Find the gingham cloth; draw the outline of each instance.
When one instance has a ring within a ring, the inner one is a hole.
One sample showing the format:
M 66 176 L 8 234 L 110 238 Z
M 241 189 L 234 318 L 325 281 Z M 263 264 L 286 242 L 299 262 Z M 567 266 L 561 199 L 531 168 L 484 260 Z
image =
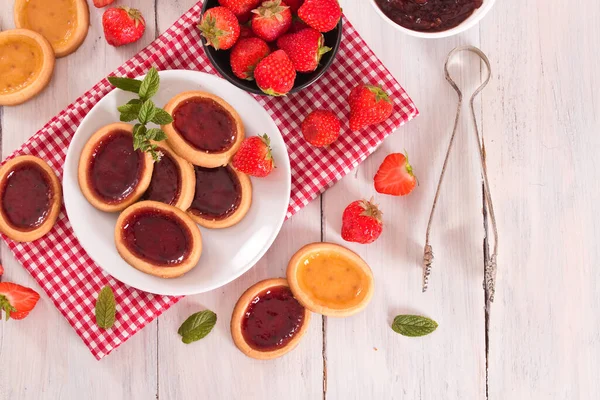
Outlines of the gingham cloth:
M 316 83 L 299 93 L 280 98 L 256 96 L 257 100 L 270 114 L 279 128 L 288 146 L 292 175 L 292 194 L 287 216 L 291 216 L 350 171 L 371 154 L 386 136 L 418 114 L 416 107 L 398 83 L 372 52 L 348 21 L 344 19 L 344 37 L 335 61 L 325 75 Z M 16 258 L 30 273 L 75 330 L 97 359 L 101 359 L 179 300 L 182 297 L 159 296 L 136 290 L 112 278 L 93 262 L 78 242 L 63 208 L 55 227 L 43 238 L 31 243 L 17 243 L 3 237 Z M 159 70 L 176 69 L 197 70 L 216 74 L 205 55 L 196 25 L 200 19 L 202 2 L 198 2 L 170 28 L 150 45 L 115 71 L 111 75 L 135 77 L 144 74 L 153 65 Z M 103 79 L 49 122 L 8 159 L 24 154 L 31 154 L 46 160 L 61 180 L 67 149 L 72 137 L 82 119 L 100 99 L 113 89 L 107 80 Z M 356 132 L 351 132 L 346 121 L 348 113 L 347 99 L 350 89 L 362 82 L 379 83 L 394 100 L 394 115 L 385 122 Z M 308 113 L 317 108 L 332 109 L 344 123 L 340 138 L 330 147 L 322 149 L 309 146 L 301 136 L 299 124 Z M 106 330 L 99 329 L 95 324 L 94 307 L 98 292 L 104 285 L 110 285 L 115 293 L 117 304 L 117 318 L 113 328 Z

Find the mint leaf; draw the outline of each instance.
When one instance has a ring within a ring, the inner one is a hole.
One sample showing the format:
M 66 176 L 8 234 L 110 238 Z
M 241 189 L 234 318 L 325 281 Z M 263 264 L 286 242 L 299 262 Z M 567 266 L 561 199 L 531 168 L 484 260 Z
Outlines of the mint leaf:
M 431 333 L 437 329 L 438 325 L 434 320 L 426 317 L 415 315 L 397 315 L 392 324 L 392 329 L 396 332 L 404 336 L 413 337 L 425 336 Z
M 140 123 L 144 125 L 146 124 L 155 116 L 156 112 L 156 108 L 152 100 L 146 100 L 141 106 L 138 115 L 138 119 Z
M 173 119 L 169 113 L 164 110 L 160 108 L 156 108 L 156 112 L 154 116 L 150 121 L 158 125 L 165 125 L 169 124 L 173 122 Z
M 95 307 L 95 311 L 96 323 L 100 328 L 107 329 L 111 328 L 114 325 L 116 313 L 116 303 L 115 299 L 114 294 L 110 286 L 105 286 L 100 292 L 97 299 Z
M 125 91 L 132 92 L 138 94 L 142 85 L 142 81 L 134 79 L 122 77 L 116 77 L 112 76 L 107 78 L 111 85 L 117 88 Z
M 164 134 L 161 129 L 157 128 L 152 128 L 147 131 L 146 136 L 148 140 L 156 140 L 156 137 L 161 134 Z
M 156 94 L 159 88 L 160 82 L 158 71 L 152 66 L 148 72 L 143 80 L 139 89 L 139 95 L 142 100 L 145 100 L 150 98 Z
M 122 113 L 135 113 L 135 114 L 139 113 L 139 112 L 141 108 L 141 104 L 128 104 L 130 103 L 117 107 L 118 111 Z
M 182 342 L 188 344 L 194 342 L 203 338 L 208 335 L 216 324 L 217 319 L 217 315 L 213 312 L 209 310 L 206 310 L 190 315 L 178 330 L 178 334 L 182 336 Z
M 122 113 L 120 116 L 120 121 L 125 122 L 130 122 L 136 120 L 138 117 L 138 113 Z

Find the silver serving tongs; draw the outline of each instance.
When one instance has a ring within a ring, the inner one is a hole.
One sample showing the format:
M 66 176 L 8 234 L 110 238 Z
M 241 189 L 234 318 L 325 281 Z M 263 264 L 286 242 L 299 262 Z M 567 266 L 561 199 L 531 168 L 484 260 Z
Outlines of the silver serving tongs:
M 457 130 L 462 104 L 462 93 L 450 75 L 448 70 L 448 66 L 452 58 L 456 53 L 464 51 L 469 51 L 479 56 L 486 66 L 487 70 L 487 75 L 484 81 L 475 91 L 470 99 L 470 106 L 475 133 L 478 144 L 478 148 L 484 185 L 484 193 L 493 231 L 494 239 L 493 254 L 485 260 L 484 280 L 484 287 L 486 294 L 486 309 L 489 309 L 490 304 L 494 301 L 495 291 L 495 284 L 497 269 L 498 235 L 496 220 L 489 186 L 485 156 L 485 148 L 478 129 L 474 107 L 474 100 L 479 93 L 486 87 L 491 78 L 491 66 L 488 58 L 481 50 L 473 46 L 459 46 L 452 50 L 448 55 L 444 64 L 445 76 L 446 79 L 454 89 L 458 95 L 458 105 L 453 130 L 440 176 L 428 223 L 426 234 L 426 242 L 424 250 L 423 293 L 427 290 L 434 257 L 432 247 L 430 244 L 430 234 L 432 222 L 439 197 L 441 185 L 446 171 L 450 153 L 452 149 Z

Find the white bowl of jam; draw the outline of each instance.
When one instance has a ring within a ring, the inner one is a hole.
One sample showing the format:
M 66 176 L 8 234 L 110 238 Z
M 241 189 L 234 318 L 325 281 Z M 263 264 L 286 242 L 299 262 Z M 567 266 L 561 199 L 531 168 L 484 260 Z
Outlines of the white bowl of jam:
M 377 13 L 386 21 L 397 29 L 415 37 L 430 38 L 440 38 L 452 36 L 464 31 L 476 25 L 488 12 L 494 6 L 495 0 L 370 0 Z

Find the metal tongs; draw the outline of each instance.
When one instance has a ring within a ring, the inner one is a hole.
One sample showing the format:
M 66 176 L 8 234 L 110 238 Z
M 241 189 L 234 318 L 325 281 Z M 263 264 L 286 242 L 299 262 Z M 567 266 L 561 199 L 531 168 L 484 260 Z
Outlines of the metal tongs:
M 434 257 L 432 247 L 430 244 L 430 233 L 433 219 L 436 207 L 440 194 L 440 190 L 456 134 L 461 111 L 463 95 L 455 82 L 451 77 L 448 68 L 450 62 L 454 55 L 463 51 L 469 51 L 479 56 L 486 66 L 487 70 L 487 74 L 483 82 L 474 92 L 470 99 L 470 106 L 475 133 L 478 144 L 477 148 L 479 152 L 484 186 L 484 194 L 494 235 L 494 245 L 491 257 L 486 257 L 485 261 L 484 278 L 484 288 L 486 295 L 486 309 L 489 310 L 490 304 L 494 301 L 495 293 L 495 285 L 497 269 L 498 235 L 496 220 L 489 186 L 485 156 L 485 148 L 478 128 L 474 106 L 474 100 L 479 93 L 486 87 L 491 78 L 491 66 L 488 58 L 480 49 L 473 46 L 459 46 L 452 50 L 448 55 L 444 64 L 445 78 L 455 90 L 458 96 L 458 102 L 456 115 L 453 129 L 437 187 L 427 227 L 423 263 L 423 293 L 428 289 L 429 281 Z

